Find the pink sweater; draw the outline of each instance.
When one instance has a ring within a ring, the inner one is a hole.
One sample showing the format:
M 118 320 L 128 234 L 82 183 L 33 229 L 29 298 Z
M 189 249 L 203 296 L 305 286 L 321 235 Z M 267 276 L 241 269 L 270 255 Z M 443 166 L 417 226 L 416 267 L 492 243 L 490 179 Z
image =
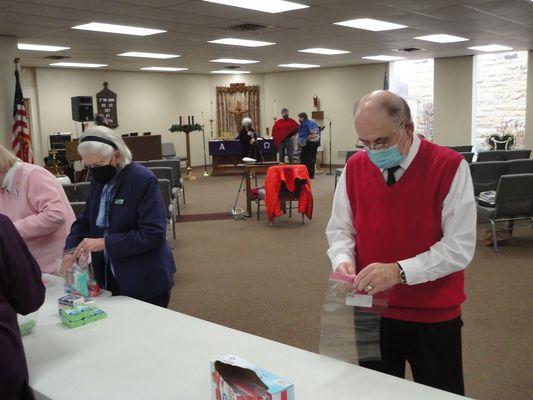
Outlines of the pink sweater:
M 19 162 L 13 166 L 14 170 L 10 175 L 7 184 L 5 178 L 0 193 L 0 213 L 6 215 L 11 219 L 33 255 L 39 264 L 43 272 L 55 273 L 62 257 L 66 238 L 75 219 L 74 214 L 64 191 L 60 184 L 50 172 L 41 167 L 23 162 Z

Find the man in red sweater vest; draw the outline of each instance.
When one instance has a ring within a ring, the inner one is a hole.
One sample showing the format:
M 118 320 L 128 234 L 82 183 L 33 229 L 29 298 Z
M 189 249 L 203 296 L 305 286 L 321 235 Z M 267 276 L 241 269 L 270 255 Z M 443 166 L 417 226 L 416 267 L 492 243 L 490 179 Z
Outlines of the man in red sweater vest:
M 463 271 L 473 258 L 476 238 L 476 209 L 471 178 L 468 165 L 461 155 L 449 149 L 434 144 L 413 134 L 414 126 L 408 104 L 401 98 L 388 91 L 381 90 L 370 93 L 361 99 L 355 110 L 355 128 L 366 151 L 359 152 L 350 158 L 338 182 L 330 220 L 326 232 L 329 244 L 328 254 L 335 270 L 355 277 L 354 285 L 357 290 L 372 295 L 386 291 L 390 292 L 388 308 L 382 313 L 379 328 L 381 359 L 359 362 L 363 366 L 401 377 L 405 376 L 405 362 L 409 362 L 415 381 L 424 384 L 459 394 L 464 394 L 461 343 L 461 304 L 465 301 Z

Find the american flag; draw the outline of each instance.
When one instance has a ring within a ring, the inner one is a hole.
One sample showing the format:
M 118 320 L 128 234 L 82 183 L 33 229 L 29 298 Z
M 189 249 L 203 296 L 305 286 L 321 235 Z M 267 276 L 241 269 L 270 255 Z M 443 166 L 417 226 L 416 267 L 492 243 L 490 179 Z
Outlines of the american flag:
M 22 89 L 20 83 L 18 68 L 15 72 L 16 80 L 15 94 L 13 112 L 13 119 L 12 134 L 13 138 L 12 143 L 12 151 L 23 161 L 31 163 L 34 163 L 31 144 L 31 139 L 27 117 L 27 112 L 25 107 Z

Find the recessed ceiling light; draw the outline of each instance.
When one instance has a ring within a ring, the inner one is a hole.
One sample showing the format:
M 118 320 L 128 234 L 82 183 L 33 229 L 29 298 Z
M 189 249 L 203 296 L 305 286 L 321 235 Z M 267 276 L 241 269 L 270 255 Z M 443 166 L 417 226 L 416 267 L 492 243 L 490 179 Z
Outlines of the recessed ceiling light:
M 468 49 L 479 51 L 488 52 L 499 51 L 510 50 L 514 49 L 512 47 L 495 44 L 490 44 L 492 45 L 486 45 L 478 46 L 468 47 Z
M 384 55 L 377 55 L 375 56 L 369 56 L 361 57 L 364 59 L 382 61 L 394 61 L 406 59 L 403 57 L 392 56 Z
M 310 48 L 306 49 L 299 50 L 297 51 L 301 52 L 326 55 L 333 55 L 346 54 L 351 52 L 349 51 L 332 49 L 324 48 Z
M 159 53 L 139 52 L 127 52 L 125 53 L 116 54 L 119 56 L 130 57 L 150 58 L 159 59 L 168 59 L 180 57 L 180 55 L 170 54 Z
M 277 44 L 272 42 L 260 41 L 243 39 L 231 38 L 221 38 L 223 39 L 218 39 L 210 41 L 207 43 L 221 44 L 238 46 L 251 47 L 258 47 L 272 45 Z
M 28 44 L 22 43 L 18 43 L 18 50 L 22 50 L 47 51 L 52 52 L 70 49 L 70 47 L 55 46 L 47 45 Z
M 65 67 L 90 68 L 97 68 L 109 66 L 106 64 L 87 63 L 69 62 L 58 62 L 56 63 L 49 64 L 50 66 Z
M 237 64 L 249 64 L 258 63 L 259 61 L 254 60 L 240 59 L 224 58 L 220 58 L 222 59 L 218 59 L 210 60 L 210 62 L 222 63 Z
M 435 34 L 431 35 L 415 37 L 414 39 L 427 41 L 439 43 L 451 43 L 455 42 L 468 41 L 469 39 L 457 36 L 445 34 Z
M 140 68 L 140 70 L 149 71 L 155 71 L 172 72 L 183 71 L 188 70 L 188 68 L 176 67 L 161 67 L 154 66 L 150 67 L 146 67 Z
M 360 19 L 355 19 L 338 22 L 334 23 L 335 25 L 339 25 L 354 28 L 367 30 L 374 31 L 380 31 L 393 30 L 398 29 L 407 28 L 407 26 L 390 22 L 368 18 L 364 18 Z
M 129 26 L 112 24 L 93 22 L 89 23 L 72 27 L 72 29 L 85 30 L 101 32 L 111 33 L 132 35 L 139 36 L 145 36 L 167 32 L 164 30 L 154 29 L 148 28 Z
M 210 71 L 210 73 L 215 74 L 249 74 L 250 72 L 251 71 L 238 70 L 234 71 L 230 70 L 213 70 L 215 71 Z
M 290 68 L 298 68 L 302 69 L 315 68 L 320 67 L 320 65 L 309 64 L 297 63 L 290 63 L 286 64 L 282 64 L 278 65 L 279 67 Z
M 289 1 L 281 0 L 267 0 L 269 1 L 261 0 L 203 0 L 211 3 L 215 3 L 225 5 L 249 9 L 259 11 L 271 13 L 277 13 L 289 11 L 299 9 L 307 8 L 310 6 Z

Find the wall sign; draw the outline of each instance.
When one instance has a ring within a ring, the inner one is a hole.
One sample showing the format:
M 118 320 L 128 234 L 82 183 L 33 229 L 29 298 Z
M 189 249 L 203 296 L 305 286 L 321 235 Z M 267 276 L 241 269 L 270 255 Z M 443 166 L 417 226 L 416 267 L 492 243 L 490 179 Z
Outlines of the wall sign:
M 103 115 L 107 120 L 109 128 L 115 128 L 119 126 L 118 122 L 117 109 L 117 95 L 107 87 L 109 86 L 108 82 L 103 82 L 104 89 L 96 94 L 97 108 L 97 113 Z

